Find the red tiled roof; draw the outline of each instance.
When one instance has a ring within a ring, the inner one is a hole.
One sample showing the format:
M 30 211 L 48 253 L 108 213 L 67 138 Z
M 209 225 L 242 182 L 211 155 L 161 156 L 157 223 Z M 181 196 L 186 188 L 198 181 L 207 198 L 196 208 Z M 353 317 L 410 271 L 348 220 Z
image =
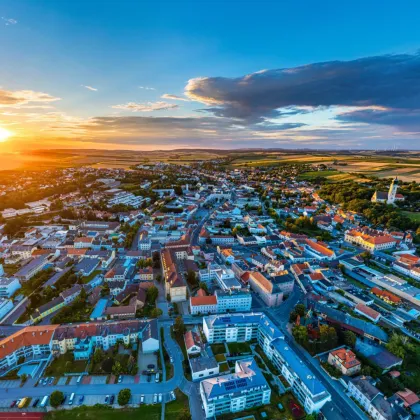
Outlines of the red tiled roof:
M 217 300 L 216 296 L 198 296 L 194 297 L 191 297 L 191 306 L 200 306 L 215 305 L 217 304 Z

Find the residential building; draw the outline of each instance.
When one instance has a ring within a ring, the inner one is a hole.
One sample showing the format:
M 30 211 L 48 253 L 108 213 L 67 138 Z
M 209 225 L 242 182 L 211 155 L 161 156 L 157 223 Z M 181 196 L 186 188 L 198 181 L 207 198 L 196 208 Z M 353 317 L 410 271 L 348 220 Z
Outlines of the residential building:
M 255 407 L 270 403 L 271 390 L 264 376 L 253 359 L 246 359 L 235 362 L 235 373 L 206 379 L 200 382 L 200 393 L 203 403 L 206 418 L 212 418 L 223 414 L 239 412 Z
M 0 298 L 10 298 L 17 290 L 21 288 L 21 285 L 18 278 L 16 277 L 0 277 Z
M 42 256 L 35 258 L 27 264 L 20 269 L 15 275 L 21 282 L 30 280 L 33 277 L 39 272 L 47 265 L 48 261 L 47 256 Z
M 2 320 L 10 311 L 14 306 L 13 303 L 10 299 L 0 298 L 0 320 Z
M 373 379 L 368 376 L 359 376 L 350 380 L 348 384 L 348 392 L 369 415 L 372 418 L 376 420 L 390 420 L 394 419 L 405 420 L 411 418 L 408 412 L 397 404 L 391 404 L 377 388 L 373 384 Z
M 264 276 L 261 272 L 249 272 L 249 283 L 253 291 L 256 292 L 268 307 L 273 307 L 281 305 L 283 298 L 283 292 L 279 286 L 275 283 L 273 278 Z
M 203 331 L 208 343 L 231 342 L 246 342 L 256 339 L 264 352 L 287 380 L 296 396 L 304 407 L 307 413 L 318 412 L 326 402 L 331 400 L 330 395 L 309 369 L 287 344 L 281 331 L 263 313 L 243 313 L 230 315 L 212 315 L 203 318 Z
M 340 370 L 343 375 L 351 376 L 361 371 L 361 364 L 354 353 L 350 350 L 345 348 L 341 348 L 330 352 L 328 356 L 328 363 L 332 366 Z
M 197 381 L 202 380 L 209 377 L 214 376 L 219 374 L 219 365 L 214 357 L 204 356 L 199 356 L 201 357 L 190 358 L 189 362 L 191 370 L 192 381 Z

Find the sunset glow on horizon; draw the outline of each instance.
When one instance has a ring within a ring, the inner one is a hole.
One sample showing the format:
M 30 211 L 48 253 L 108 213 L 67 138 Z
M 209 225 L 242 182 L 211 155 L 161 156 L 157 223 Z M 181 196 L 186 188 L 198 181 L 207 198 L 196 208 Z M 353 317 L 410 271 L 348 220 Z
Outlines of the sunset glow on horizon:
M 420 71 L 420 28 L 416 20 L 420 5 L 412 1 L 410 14 L 405 7 L 396 10 L 392 2 L 381 2 L 380 11 L 374 3 L 352 2 L 352 7 L 307 2 L 304 8 L 291 2 L 248 3 L 249 7 L 239 10 L 233 2 L 196 5 L 197 9 L 187 7 L 187 2 L 136 2 L 111 0 L 102 4 L 100 10 L 93 1 L 4 0 L 0 28 L 2 65 L 0 69 L 0 151 L 25 151 L 43 148 L 83 148 L 145 150 L 187 148 L 232 149 L 239 148 L 386 149 L 420 149 L 420 82 L 418 78 Z

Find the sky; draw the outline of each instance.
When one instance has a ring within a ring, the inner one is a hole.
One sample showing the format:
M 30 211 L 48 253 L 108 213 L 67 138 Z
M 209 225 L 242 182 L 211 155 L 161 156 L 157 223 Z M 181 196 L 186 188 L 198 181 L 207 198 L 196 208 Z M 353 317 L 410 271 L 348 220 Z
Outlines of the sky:
M 400 4 L 389 0 L 353 1 L 349 2 L 301 0 L 297 1 L 231 0 L 170 1 L 154 0 L 1 0 L 0 8 L 0 153 L 49 148 L 160 150 L 182 148 L 234 148 L 390 149 L 420 149 L 420 2 L 407 0 Z

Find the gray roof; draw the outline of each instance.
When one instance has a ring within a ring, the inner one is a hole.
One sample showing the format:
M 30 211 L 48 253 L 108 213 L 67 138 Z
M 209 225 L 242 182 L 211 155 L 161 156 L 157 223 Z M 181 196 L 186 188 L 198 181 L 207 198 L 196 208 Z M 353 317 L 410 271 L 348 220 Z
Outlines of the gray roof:
M 214 357 L 203 356 L 195 358 L 190 358 L 190 364 L 192 373 L 196 372 L 200 372 L 204 370 L 214 369 L 218 367 L 218 363 Z
M 297 355 L 282 338 L 276 338 L 271 344 L 278 352 L 285 361 L 288 366 L 290 366 L 291 370 L 296 374 L 313 396 L 316 396 L 321 394 L 326 393 L 326 389 L 318 379 L 314 375 L 308 367 Z
M 239 371 L 232 374 L 220 376 L 203 380 L 200 385 L 204 392 L 207 399 L 211 399 L 219 397 L 228 396 L 231 398 L 242 394 L 243 391 L 260 386 L 269 389 L 266 379 L 257 365 L 254 359 L 251 358 L 235 362 Z

